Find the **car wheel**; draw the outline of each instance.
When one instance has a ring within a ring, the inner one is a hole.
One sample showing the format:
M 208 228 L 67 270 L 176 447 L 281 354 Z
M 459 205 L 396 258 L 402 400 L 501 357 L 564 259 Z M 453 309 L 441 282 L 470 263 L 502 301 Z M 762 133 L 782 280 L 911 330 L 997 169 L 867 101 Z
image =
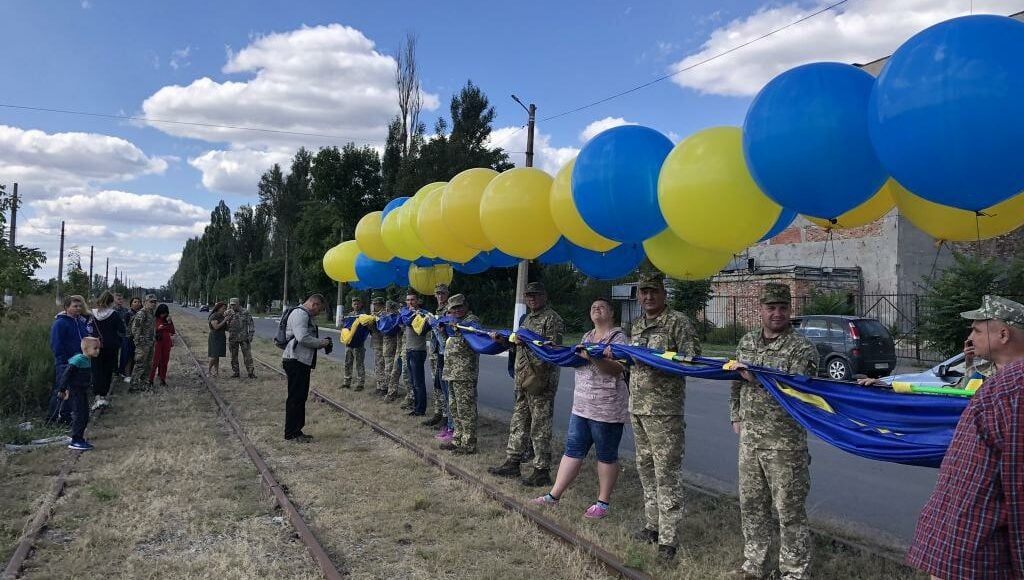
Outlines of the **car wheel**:
M 826 373 L 829 378 L 836 380 L 849 380 L 852 376 L 849 364 L 841 358 L 834 358 L 827 361 L 826 368 Z

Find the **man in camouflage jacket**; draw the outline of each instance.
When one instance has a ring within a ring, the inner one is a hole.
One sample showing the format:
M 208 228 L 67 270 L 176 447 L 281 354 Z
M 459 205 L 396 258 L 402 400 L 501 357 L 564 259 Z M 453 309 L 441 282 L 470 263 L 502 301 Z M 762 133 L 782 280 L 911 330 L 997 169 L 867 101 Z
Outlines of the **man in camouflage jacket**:
M 382 396 L 386 394 L 387 390 L 387 378 L 383 344 L 384 344 L 384 335 L 375 324 L 370 329 L 370 338 L 374 359 L 374 368 L 375 394 Z M 379 294 L 375 294 L 371 301 L 371 314 L 379 316 L 384 313 L 385 301 L 383 295 Z
M 741 338 L 735 355 L 743 380 L 733 382 L 730 401 L 730 420 L 739 438 L 739 488 L 742 532 L 744 536 L 744 565 L 730 574 L 733 579 L 763 579 L 773 572 L 774 565 L 768 565 L 768 550 L 772 535 L 773 510 L 777 518 L 780 540 L 778 568 L 783 579 L 807 578 L 810 561 L 811 539 L 805 507 L 809 486 L 809 461 L 806 431 L 786 412 L 744 365 L 771 367 L 786 373 L 816 376 L 818 361 L 818 351 L 808 340 L 794 331 L 790 323 L 791 295 L 788 285 L 768 282 L 762 289 L 760 297 L 761 328 L 748 333 Z
M 682 514 L 682 476 L 681 469 L 685 439 L 684 405 L 685 401 L 685 378 L 672 375 L 637 362 L 632 368 L 629 384 L 630 397 L 629 408 L 635 441 L 637 469 L 644 492 L 645 526 L 633 534 L 636 539 L 659 544 L 659 557 L 669 561 L 675 557 Z M 638 290 L 644 315 L 632 323 L 630 344 L 663 352 L 671 352 L 694 356 L 700 354 L 700 346 L 694 327 L 685 315 L 668 307 L 664 279 L 661 274 L 643 274 L 639 280 Z
M 473 454 L 477 452 L 477 383 L 479 372 L 479 355 L 469 345 L 465 339 L 462 330 L 453 328 L 454 336 L 449 336 L 446 340 L 443 378 L 448 386 L 450 412 L 454 423 L 454 437 L 451 442 L 441 444 L 441 449 L 451 450 L 456 454 Z M 479 324 L 479 319 L 474 315 L 469 313 L 466 298 L 460 293 L 449 298 L 447 312 L 462 324 Z
M 514 356 L 515 379 L 514 404 L 510 422 L 506 461 L 500 466 L 489 468 L 490 473 L 505 477 L 519 477 L 521 459 L 526 447 L 527 437 L 532 440 L 535 456 L 532 472 L 521 480 L 523 485 L 537 487 L 551 485 L 550 475 L 553 404 L 559 380 L 559 367 L 539 360 L 527 346 L 517 346 L 509 356 Z M 563 337 L 564 321 L 547 303 L 547 293 L 541 282 L 530 282 L 525 290 L 528 310 L 519 327 L 535 332 L 549 342 L 560 345 Z M 529 390 L 524 386 L 531 374 L 536 387 Z
M 143 308 L 132 318 L 129 331 L 135 346 L 134 363 L 129 390 L 134 391 L 151 388 L 153 383 L 147 381 L 152 363 L 153 354 L 156 338 L 156 321 L 154 312 L 157 305 L 156 295 L 147 294 L 143 302 Z
M 354 382 L 354 391 L 361 391 L 364 389 L 365 379 L 365 346 L 361 345 L 358 347 L 345 346 L 344 373 L 341 388 L 351 388 Z M 358 293 L 352 293 L 350 300 L 352 310 L 345 317 L 357 317 L 365 313 L 363 310 L 363 299 Z M 353 380 L 353 366 L 355 375 Z
M 227 331 L 232 373 L 231 377 L 236 378 L 240 377 L 239 350 L 241 350 L 248 378 L 256 378 L 251 350 L 251 342 L 255 332 L 254 320 L 247 310 L 242 308 L 238 298 L 230 298 L 228 308 L 231 312 L 227 319 Z
M 438 340 L 444 340 L 436 329 L 427 340 L 427 348 L 433 379 L 433 389 L 434 393 L 433 402 L 434 411 L 432 417 L 422 423 L 427 426 L 436 426 L 447 422 L 447 417 L 449 413 L 448 388 L 443 379 L 445 359 L 445 350 L 443 344 L 439 347 Z M 437 284 L 435 288 L 435 297 L 438 304 L 438 308 L 435 313 L 438 318 L 447 315 L 450 292 L 448 284 Z

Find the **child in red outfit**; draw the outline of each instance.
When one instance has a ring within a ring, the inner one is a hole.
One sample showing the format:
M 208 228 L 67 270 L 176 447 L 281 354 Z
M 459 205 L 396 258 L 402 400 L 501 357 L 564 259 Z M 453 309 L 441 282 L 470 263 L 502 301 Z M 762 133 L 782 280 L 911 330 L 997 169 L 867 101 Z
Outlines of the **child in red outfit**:
M 152 364 L 149 375 L 149 380 L 152 384 L 155 375 L 159 373 L 161 386 L 166 386 L 166 380 L 167 370 L 175 328 L 169 314 L 169 307 L 165 304 L 160 304 L 155 311 L 156 325 L 156 339 Z

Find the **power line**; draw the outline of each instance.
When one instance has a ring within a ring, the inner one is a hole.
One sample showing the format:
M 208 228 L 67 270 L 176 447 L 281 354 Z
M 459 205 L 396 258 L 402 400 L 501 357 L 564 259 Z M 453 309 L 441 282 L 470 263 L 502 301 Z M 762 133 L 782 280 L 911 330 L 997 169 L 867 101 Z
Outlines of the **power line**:
M 545 122 L 579 112 L 640 90 L 713 61 L 775 34 L 833 9 L 849 1 L 850 0 L 840 0 L 808 15 L 800 18 L 755 38 L 723 51 L 671 73 L 598 100 L 581 106 L 540 119 L 538 122 Z
M 357 139 L 336 135 L 280 130 L 265 128 L 197 122 L 183 121 L 124 115 L 107 114 L 74 110 L 49 108 L 0 103 L 0 107 L 23 110 L 115 119 L 124 120 L 192 126 L 249 131 L 285 135 L 321 138 L 347 142 L 374 143 L 385 143 L 382 141 Z

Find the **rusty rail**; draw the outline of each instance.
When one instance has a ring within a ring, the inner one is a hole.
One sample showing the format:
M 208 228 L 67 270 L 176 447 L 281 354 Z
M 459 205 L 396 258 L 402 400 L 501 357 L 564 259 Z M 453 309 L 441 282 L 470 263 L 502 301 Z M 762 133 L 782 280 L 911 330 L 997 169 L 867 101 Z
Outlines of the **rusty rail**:
M 178 338 L 194 364 L 201 380 L 211 394 L 224 418 L 240 441 L 246 453 L 259 472 L 261 478 L 273 495 L 281 509 L 285 513 L 299 538 L 306 547 L 327 580 L 339 580 L 343 577 L 323 547 L 288 496 L 285 490 L 278 482 L 267 464 L 245 433 L 220 391 L 202 372 L 202 368 L 189 346 L 178 334 Z
M 609 570 L 625 578 L 632 580 L 649 580 L 651 576 L 643 572 L 627 566 L 614 555 L 593 542 L 579 536 L 574 532 L 563 527 L 553 520 L 527 508 L 524 504 L 504 493 L 492 485 L 469 472 L 427 451 L 379 423 L 328 397 L 314 387 L 309 390 L 314 398 L 366 425 L 380 435 L 398 444 L 444 472 L 482 490 L 485 494 L 499 503 L 506 509 L 520 515 L 554 537 L 594 558 Z M 284 371 L 254 355 L 255 361 L 284 377 Z

